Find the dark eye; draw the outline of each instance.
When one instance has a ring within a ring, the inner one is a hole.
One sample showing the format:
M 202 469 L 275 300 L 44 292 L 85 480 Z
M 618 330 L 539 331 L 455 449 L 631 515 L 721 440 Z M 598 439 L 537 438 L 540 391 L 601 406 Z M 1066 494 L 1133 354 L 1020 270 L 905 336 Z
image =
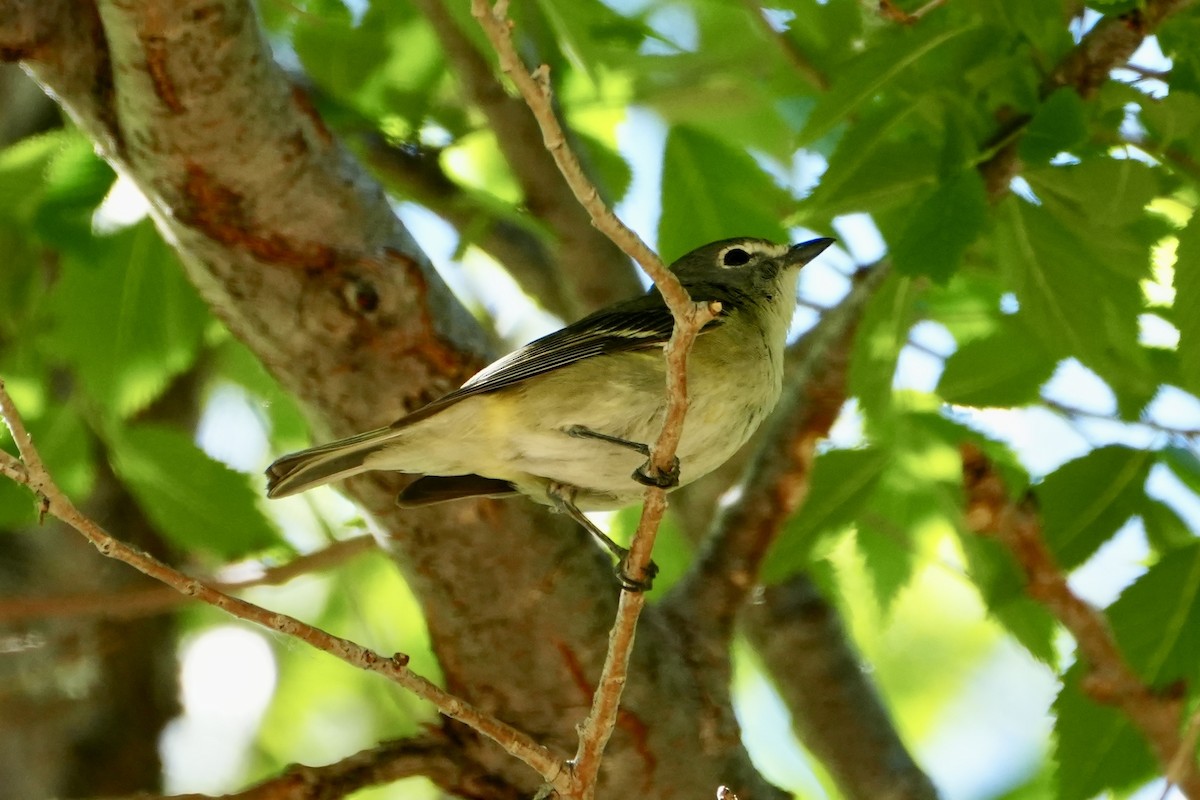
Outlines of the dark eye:
M 728 267 L 740 266 L 749 262 L 750 258 L 750 254 L 745 250 L 740 248 L 731 248 L 724 253 L 722 257 L 722 265 Z

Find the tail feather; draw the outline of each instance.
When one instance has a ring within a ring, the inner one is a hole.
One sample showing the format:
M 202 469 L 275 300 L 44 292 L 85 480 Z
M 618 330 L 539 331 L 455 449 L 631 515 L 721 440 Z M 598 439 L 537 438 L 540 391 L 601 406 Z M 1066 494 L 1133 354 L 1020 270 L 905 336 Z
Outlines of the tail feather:
M 365 471 L 364 462 L 367 457 L 378 450 L 398 434 L 392 428 L 381 428 L 351 437 L 286 455 L 273 462 L 266 470 L 268 479 L 267 494 L 270 498 L 285 497 Z

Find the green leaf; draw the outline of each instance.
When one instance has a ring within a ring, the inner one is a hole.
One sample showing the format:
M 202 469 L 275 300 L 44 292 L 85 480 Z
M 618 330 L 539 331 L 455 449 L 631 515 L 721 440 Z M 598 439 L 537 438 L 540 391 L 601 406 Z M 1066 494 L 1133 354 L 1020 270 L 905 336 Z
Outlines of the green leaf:
M 1149 544 L 1160 553 L 1191 545 L 1197 541 L 1197 537 L 1187 524 L 1171 507 L 1160 501 L 1149 498 L 1140 510 Z
M 1057 668 L 1059 656 L 1055 640 L 1059 630 L 1058 622 L 1044 606 L 1028 597 L 1022 595 L 989 607 L 989 611 L 1006 630 L 1036 659 L 1052 668 Z
M 1155 687 L 1163 687 L 1181 678 L 1192 682 L 1200 673 L 1200 544 L 1169 551 L 1142 576 L 1125 590 L 1108 610 L 1108 618 L 1122 654 L 1141 677 Z
M 995 255 L 1016 294 L 1025 323 L 1050 352 L 1069 352 L 1103 378 L 1116 392 L 1123 413 L 1133 414 L 1152 397 L 1159 382 L 1138 339 L 1138 316 L 1142 309 L 1140 280 L 1149 270 L 1149 250 L 1141 250 L 1141 264 L 1128 261 L 1116 248 L 1101 245 L 1113 236 L 1097 223 L 1082 217 L 1055 217 L 1048 210 L 1011 197 L 1001 203 L 994 243 Z
M 1114 445 L 1097 449 L 1082 457 L 1066 463 L 1049 475 L 1034 490 L 1042 510 L 1045 536 L 1063 568 L 1069 570 L 1082 564 L 1132 516 L 1138 513 L 1145 501 L 1144 485 L 1154 458 L 1154 453 Z
M 1058 358 L 1044 349 L 1040 340 L 1012 317 L 1004 317 L 992 335 L 967 343 L 948 358 L 937 388 L 938 394 L 949 403 L 980 407 L 1018 406 L 1037 400 L 1040 386 L 1052 376 Z
M 1047 161 L 1062 151 L 1069 151 L 1084 141 L 1087 135 L 1087 126 L 1084 101 L 1075 89 L 1064 87 L 1056 90 L 1040 105 L 1027 127 L 1019 145 L 1019 154 L 1024 161 L 1033 164 Z
M 75 408 L 68 405 L 48 406 L 42 414 L 26 419 L 27 427 L 50 473 L 59 487 L 72 499 L 81 500 L 91 491 L 95 477 L 93 437 Z
M 898 103 L 887 108 L 872 110 L 868 118 L 846 132 L 829 158 L 828 166 L 818 186 L 802 205 L 802 213 L 812 216 L 829 216 L 860 211 L 872 212 L 903 203 L 935 183 L 939 158 L 937 148 L 922 139 L 892 139 L 911 124 L 910 119 L 916 109 L 909 103 Z
M 1173 88 L 1165 98 L 1145 98 L 1142 103 L 1141 117 L 1156 143 L 1166 147 L 1192 148 L 1200 135 L 1200 95 Z
M 1195 493 L 1200 494 L 1200 457 L 1190 449 L 1179 446 L 1172 446 L 1162 449 L 1161 454 L 1162 460 L 1185 485 Z
M 173 377 L 190 367 L 196 357 L 204 328 L 209 320 L 207 309 L 185 277 L 173 251 L 164 244 L 148 220 L 108 237 L 99 238 L 87 252 L 68 253 L 63 262 L 63 273 L 50 298 L 52 322 L 41 343 L 49 360 L 66 363 L 76 370 L 88 395 L 112 416 L 127 417 L 153 401 Z
M 884 415 L 891 405 L 893 381 L 900 351 L 907 343 L 908 334 L 916 318 L 916 304 L 920 293 L 911 278 L 892 273 L 887 276 L 880 287 L 868 302 L 856 334 L 848 381 L 850 394 L 858 398 L 867 417 Z
M 1161 190 L 1161 175 L 1148 165 L 1135 159 L 1095 158 L 1076 164 L 1029 169 L 1025 174 L 1030 184 L 1054 217 L 1069 227 L 1087 231 L 1088 237 L 1101 237 L 1105 244 L 1121 248 L 1118 254 L 1101 253 L 1108 256 L 1103 263 L 1119 272 L 1144 277 L 1148 267 L 1146 249 L 1151 242 L 1141 243 L 1129 237 L 1127 227 L 1144 218 L 1146 207 Z M 1130 265 L 1125 262 L 1133 254 L 1138 262 Z
M 1194 213 L 1186 228 L 1179 233 L 1176 262 L 1174 269 L 1174 319 L 1180 333 L 1177 349 L 1182 387 L 1195 395 L 1200 395 L 1200 213 Z
M 870 448 L 858 450 L 833 450 L 820 455 L 815 463 L 806 500 L 773 546 L 764 564 L 763 581 L 769 583 L 778 583 L 806 566 L 812 546 L 818 537 L 848 524 L 855 518 L 878 483 L 890 459 L 888 452 Z
M 96 154 L 91 142 L 79 136 L 68 142 L 57 152 L 47 168 L 44 184 L 44 191 L 34 217 L 34 227 L 41 239 L 62 250 L 69 246 L 80 249 L 89 247 L 93 244 L 92 227 L 92 215 L 115 181 L 115 174 L 111 167 Z
M 832 88 L 822 96 L 801 133 L 803 143 L 815 141 L 843 122 L 862 105 L 876 96 L 914 64 L 941 46 L 975 27 L 973 22 L 943 29 L 933 25 L 908 28 L 894 28 L 890 40 L 866 49 L 863 53 L 842 66 Z
M 960 173 L 937 187 L 934 192 L 916 207 L 904 232 L 891 250 L 892 260 L 898 272 L 908 275 L 925 275 L 940 283 L 946 283 L 958 267 L 964 253 L 982 231 L 987 219 L 987 201 L 982 179 L 977 171 L 969 170 Z
M 65 130 L 58 130 L 36 136 L 28 137 L 0 151 L 0 217 L 17 222 L 25 222 L 30 220 L 42 196 L 42 184 L 45 173 L 53 159 L 62 149 L 79 140 L 77 136 Z
M 792 199 L 749 155 L 699 131 L 677 126 L 670 130 L 664 154 L 662 186 L 662 214 L 660 219 L 658 241 L 660 252 L 669 261 L 704 243 L 735 236 L 759 236 L 777 242 L 785 242 L 788 236 L 779 221 L 791 210 Z
M 1157 765 L 1144 740 L 1120 711 L 1109 706 L 1100 706 L 1085 695 L 1080 686 L 1084 673 L 1082 665 L 1077 663 L 1063 676 L 1063 687 L 1054 704 L 1057 719 L 1055 726 L 1058 800 L 1087 800 L 1106 790 L 1119 791 L 1149 779 L 1157 771 Z
M 145 513 L 167 539 L 188 551 L 203 550 L 228 558 L 236 558 L 281 543 L 280 537 L 257 506 L 258 494 L 251 486 L 248 477 L 213 460 L 197 447 L 190 438 L 178 430 L 161 425 L 141 424 L 112 432 L 110 452 L 115 472 L 135 497 Z

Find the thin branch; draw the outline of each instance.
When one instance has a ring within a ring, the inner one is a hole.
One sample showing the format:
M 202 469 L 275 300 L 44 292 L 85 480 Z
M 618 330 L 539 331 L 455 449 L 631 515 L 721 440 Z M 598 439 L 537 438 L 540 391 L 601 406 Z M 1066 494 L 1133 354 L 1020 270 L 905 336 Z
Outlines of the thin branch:
M 1200 739 L 1200 709 L 1197 709 L 1191 716 L 1185 729 L 1177 753 L 1171 761 L 1165 773 L 1166 783 L 1161 800 L 1165 800 L 1172 787 L 1179 784 L 1194 762 L 1197 744 Z
M 1181 428 L 1168 425 L 1148 419 L 1126 420 L 1114 415 L 1082 409 L 1054 399 L 1043 394 L 1039 398 L 1039 403 L 1054 412 L 1076 423 L 1079 418 L 1083 418 L 1115 423 L 1128 426 L 1140 426 L 1157 432 L 1174 436 L 1192 438 L 1200 436 L 1200 428 Z
M 1085 99 L 1089 99 L 1110 76 L 1112 69 L 1124 66 L 1140 44 L 1167 17 L 1191 4 L 1196 0 L 1147 0 L 1142 6 L 1120 15 L 1103 17 L 1067 54 L 1043 82 L 1039 92 L 1043 100 L 1059 88 L 1070 87 Z M 1011 180 L 1019 171 L 1018 143 L 1032 117 L 1027 115 L 1010 121 L 994 134 L 984 149 L 992 154 L 977 167 L 985 181 L 989 198 L 994 202 L 1007 194 Z
M 665 602 L 678 607 L 691 607 L 690 615 L 700 619 L 705 631 L 693 630 L 693 636 L 705 633 L 728 642 L 733 622 L 758 580 L 762 561 L 784 522 L 800 507 L 806 495 L 817 442 L 826 437 L 846 398 L 846 374 L 853 337 L 863 308 L 888 271 L 886 263 L 861 271 L 861 277 L 841 304 L 826 315 L 802 341 L 804 345 L 789 367 L 790 375 L 784 397 L 765 429 L 761 445 L 745 474 L 743 494 L 721 514 L 706 541 L 703 552 Z
M 512 25 L 506 16 L 507 0 L 489 6 L 488 0 L 472 0 L 472 12 L 496 50 L 502 70 L 512 79 L 538 122 L 545 145 L 580 204 L 588 211 L 594 225 L 638 263 L 654 282 L 674 316 L 675 328 L 665 350 L 667 410 L 661 431 L 650 451 L 649 466 L 651 474 L 664 475 L 671 469 L 688 407 L 686 357 L 699 331 L 721 311 L 718 303 L 694 303 L 675 275 L 668 270 L 654 252 L 605 205 L 570 148 L 553 106 L 547 65 L 530 73 L 516 52 L 511 36 Z M 568 796 L 587 800 L 594 796 L 602 754 L 615 726 L 638 619 L 645 604 L 644 593 L 623 591 L 610 637 L 608 651 L 589 714 L 581 727 L 577 752 L 571 763 L 573 780 Z M 666 491 L 652 487 L 647 489 L 643 510 L 624 568 L 635 581 L 646 578 L 654 540 L 666 507 Z
M 912 25 L 916 23 L 927 14 L 945 4 L 946 0 L 930 0 L 921 7 L 910 13 L 898 7 L 893 0 L 880 0 L 879 9 L 881 15 L 887 19 L 906 25 Z
M 20 452 L 27 474 L 22 483 L 34 491 L 42 509 L 78 531 L 105 556 L 120 561 L 190 597 L 221 609 L 236 617 L 300 640 L 357 668 L 379 673 L 431 703 L 443 714 L 459 721 L 500 744 L 506 751 L 535 770 L 547 781 L 553 783 L 564 774 L 562 759 L 526 735 L 447 692 L 408 668 L 408 657 L 400 652 L 388 658 L 344 638 L 333 635 L 290 616 L 269 610 L 232 596 L 203 581 L 187 576 L 146 553 L 117 540 L 73 505 L 47 472 L 18 412 L 0 379 L 0 415 L 8 426 Z
M 762 443 L 746 473 L 741 497 L 721 514 L 691 570 L 662 603 L 677 616 L 691 651 L 727 660 L 734 623 L 738 622 L 777 681 L 799 737 L 830 772 L 843 795 L 854 800 L 887 796 L 896 800 L 928 800 L 937 796 L 932 784 L 907 751 L 874 687 L 864 672 L 836 612 L 804 573 L 756 593 L 753 604 L 746 601 L 756 589 L 763 560 L 784 524 L 806 500 L 817 443 L 826 437 L 846 398 L 846 373 L 855 331 L 864 306 L 889 270 L 887 263 L 861 270 L 850 294 L 802 339 L 788 365 L 791 376 L 781 404 L 764 429 Z
M 483 767 L 472 760 L 466 748 L 441 731 L 435 730 L 421 736 L 387 742 L 324 766 L 293 765 L 280 774 L 246 789 L 216 798 L 198 794 L 175 795 L 162 800 L 336 800 L 368 787 L 384 785 L 406 778 L 418 776 L 426 777 L 449 795 L 464 797 L 487 797 L 493 800 L 518 800 L 524 795 L 517 788 L 499 781 Z
M 492 67 L 458 25 L 443 0 L 416 0 L 416 4 L 429 22 L 466 94 L 482 112 L 522 193 L 526 209 L 555 233 L 559 291 L 567 296 L 569 319 L 641 291 L 636 275 L 613 241 L 590 224 L 588 212 L 572 199 L 572 189 L 556 167 L 554 154 L 542 146 L 538 119 L 533 118 L 525 102 L 508 94 Z M 547 93 L 548 105 L 546 112 L 558 125 L 558 115 Z
M 100 617 L 110 619 L 135 619 L 165 612 L 195 600 L 167 586 L 149 586 L 144 588 L 115 592 L 93 592 L 34 597 L 18 597 L 0 601 L 0 623 L 24 622 L 35 619 Z M 230 593 L 258 586 L 279 586 L 299 576 L 327 569 L 369 551 L 378 549 L 374 537 L 365 534 L 336 542 L 320 550 L 299 556 L 282 565 L 260 569 L 261 573 L 241 580 L 217 578 L 205 581 L 219 591 Z M 26 481 L 11 476 L 0 464 L 0 471 L 20 484 Z
M 553 259 L 545 241 L 549 236 L 540 237 L 532 230 L 498 215 L 465 191 L 449 177 L 441 167 L 434 152 L 392 144 L 376 132 L 361 138 L 363 155 L 383 181 L 396 192 L 428 208 L 451 223 L 467 241 L 475 244 L 504 267 L 522 289 L 549 311 L 564 319 L 576 318 L 581 310 L 579 300 L 574 297 Z
M 543 65 L 532 73 L 527 69 L 517 53 L 511 37 L 512 24 L 506 17 L 507 2 L 502 0 L 491 8 L 487 0 L 472 0 L 472 13 L 479 22 L 498 54 L 501 69 L 511 78 L 534 115 L 542 134 L 543 142 L 578 201 L 589 214 L 594 225 L 641 266 L 659 288 L 673 312 L 683 313 L 690 300 L 673 274 L 669 272 L 655 253 L 605 205 L 597 190 L 587 177 L 578 159 L 568 145 L 566 136 L 554 111 L 547 66 Z
M 1147 686 L 1129 667 L 1119 649 L 1103 614 L 1079 598 L 1072 590 L 1042 536 L 1042 522 L 1031 495 L 1017 501 L 1010 500 L 1003 479 L 980 451 L 970 444 L 962 446 L 965 493 L 967 497 L 966 522 L 970 530 L 998 539 L 1013 555 L 1026 577 L 1026 592 L 1043 606 L 1075 637 L 1080 657 L 1088 670 L 1082 687 L 1095 701 L 1117 707 L 1144 736 L 1166 774 L 1171 772 L 1184 745 L 1180 735 L 1184 699 L 1177 693 L 1160 693 Z M 1187 796 L 1200 798 L 1200 777 L 1191 757 L 1175 777 Z

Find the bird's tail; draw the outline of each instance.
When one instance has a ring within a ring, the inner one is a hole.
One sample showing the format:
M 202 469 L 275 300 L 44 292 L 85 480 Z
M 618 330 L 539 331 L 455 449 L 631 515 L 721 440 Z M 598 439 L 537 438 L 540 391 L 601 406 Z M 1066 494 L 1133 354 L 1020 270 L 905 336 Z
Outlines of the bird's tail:
M 311 488 L 354 475 L 369 469 L 364 463 L 367 458 L 397 436 L 395 428 L 388 427 L 370 431 L 351 437 L 283 456 L 270 465 L 266 471 L 268 477 L 267 494 L 270 498 L 285 497 Z

